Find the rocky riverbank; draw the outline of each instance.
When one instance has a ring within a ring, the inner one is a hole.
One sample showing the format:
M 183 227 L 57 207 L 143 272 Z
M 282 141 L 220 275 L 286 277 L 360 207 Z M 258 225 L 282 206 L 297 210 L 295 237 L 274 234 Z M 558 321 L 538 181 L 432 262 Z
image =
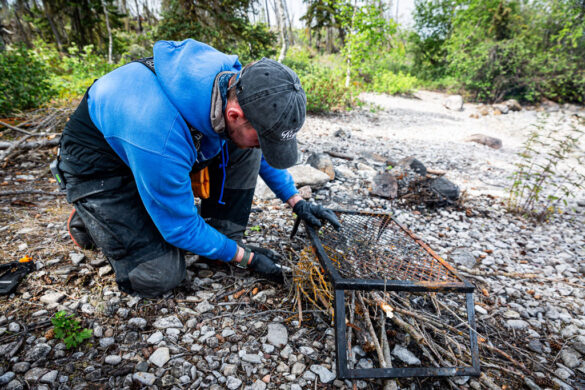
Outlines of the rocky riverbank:
M 466 103 L 461 111 L 444 108 L 445 95 L 423 92 L 411 99 L 373 95 L 363 96 L 371 105 L 349 113 L 309 117 L 299 138 L 303 164 L 314 153 L 329 156 L 333 170 L 308 181 L 314 172 L 304 165 L 293 170 L 298 182 L 310 185 L 302 193 L 333 208 L 390 212 L 476 285 L 475 304 L 483 370 L 481 378 L 427 379 L 401 378 L 394 383 L 398 389 L 488 388 L 585 389 L 585 196 L 582 191 L 547 222 L 541 223 L 508 213 L 505 206 L 507 190 L 520 147 L 535 124 L 562 130 L 585 115 L 580 107 L 545 106 L 505 114 Z M 15 260 L 29 253 L 38 266 L 12 296 L 0 298 L 0 386 L 9 389 L 177 388 L 246 389 L 382 388 L 381 380 L 335 381 L 335 338 L 329 315 L 308 309 L 301 325 L 289 291 L 223 264 L 199 262 L 196 256 L 188 256 L 188 279 L 176 291 L 159 300 L 145 300 L 119 293 L 110 266 L 100 253 L 77 251 L 70 242 L 64 225 L 70 208 L 62 197 L 54 196 L 47 168 L 52 152 L 40 150 L 17 156 L 1 173 L 2 190 L 23 192 L 0 197 L 2 260 Z M 457 206 L 430 209 L 421 204 L 385 199 L 371 194 L 375 175 L 388 171 L 389 166 L 411 155 L 461 188 L 463 199 Z M 302 237 L 289 241 L 293 220 L 290 210 L 259 185 L 246 239 L 289 254 L 289 249 L 302 247 Z M 78 348 L 70 350 L 51 333 L 50 317 L 58 310 L 73 312 L 94 335 Z M 390 341 L 396 362 L 420 357 L 414 345 L 396 329 L 396 337 Z M 497 149 L 465 140 L 476 132 L 500 139 L 503 147 Z M 373 356 L 359 350 L 362 367 L 374 364 Z

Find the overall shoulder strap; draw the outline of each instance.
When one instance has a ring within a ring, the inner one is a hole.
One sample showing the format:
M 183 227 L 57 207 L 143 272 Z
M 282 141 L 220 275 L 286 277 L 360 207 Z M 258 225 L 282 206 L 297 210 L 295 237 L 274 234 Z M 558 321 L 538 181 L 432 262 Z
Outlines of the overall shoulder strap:
M 150 57 L 146 57 L 138 59 L 131 62 L 138 62 L 144 65 L 145 66 L 155 74 L 156 74 L 156 72 L 154 66 L 154 60 L 152 56 Z

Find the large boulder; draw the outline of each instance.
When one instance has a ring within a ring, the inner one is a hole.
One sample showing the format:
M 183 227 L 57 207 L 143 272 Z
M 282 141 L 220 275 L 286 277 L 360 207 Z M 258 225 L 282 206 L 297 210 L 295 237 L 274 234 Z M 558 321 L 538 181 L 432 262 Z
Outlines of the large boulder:
M 325 173 L 329 176 L 330 180 L 335 180 L 335 173 L 333 164 L 331 159 L 328 155 L 317 153 L 312 153 L 307 160 L 307 164 Z
M 444 100 L 443 105 L 445 107 L 450 110 L 455 111 L 462 111 L 463 109 L 463 97 L 460 95 L 451 95 Z
M 309 165 L 297 165 L 292 167 L 287 170 L 292 176 L 297 187 L 301 187 L 307 185 L 311 187 L 312 189 L 316 189 L 321 187 L 330 180 L 329 175 Z
M 482 134 L 474 134 L 465 139 L 466 142 L 473 142 L 488 146 L 489 147 L 494 149 L 498 149 L 502 148 L 503 144 L 501 139 L 489 136 Z
M 258 177 L 256 187 L 255 186 L 254 196 L 259 199 L 264 200 L 268 200 L 276 198 L 276 196 L 274 193 L 266 184 L 260 177 Z
M 503 102 L 503 104 L 507 106 L 510 111 L 521 111 L 522 109 L 522 108 L 518 101 L 514 99 L 510 99 Z
M 384 172 L 375 176 L 373 179 L 374 184 L 372 189 L 371 194 L 384 198 L 393 199 L 397 197 L 398 188 L 398 184 L 396 178 L 388 172 Z

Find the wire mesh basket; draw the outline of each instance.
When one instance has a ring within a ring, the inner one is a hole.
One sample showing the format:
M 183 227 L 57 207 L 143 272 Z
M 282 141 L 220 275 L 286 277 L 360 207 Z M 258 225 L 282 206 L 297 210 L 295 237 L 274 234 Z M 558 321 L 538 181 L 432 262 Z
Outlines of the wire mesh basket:
M 336 338 L 337 376 L 342 379 L 448 376 L 477 376 L 480 372 L 473 296 L 474 286 L 459 276 L 458 272 L 414 234 L 394 220 L 390 214 L 341 210 L 334 210 L 341 223 L 341 229 L 335 230 L 329 223 L 317 231 L 305 223 L 305 228 L 310 239 L 315 254 L 331 280 L 334 290 L 335 307 L 334 312 Z M 348 367 L 347 343 L 346 290 L 377 291 L 400 291 L 414 293 L 449 293 L 464 294 L 465 306 L 467 313 L 467 327 L 469 331 L 469 348 L 472 364 L 464 367 L 410 367 L 354 369 Z M 296 232 L 299 223 L 298 219 L 292 234 Z
M 399 224 L 387 214 L 336 212 L 342 226 L 337 232 L 329 223 L 319 231 L 318 237 L 328 257 L 336 268 L 342 278 L 347 279 L 375 279 L 425 282 L 463 283 L 453 270 L 437 255 L 432 250 Z

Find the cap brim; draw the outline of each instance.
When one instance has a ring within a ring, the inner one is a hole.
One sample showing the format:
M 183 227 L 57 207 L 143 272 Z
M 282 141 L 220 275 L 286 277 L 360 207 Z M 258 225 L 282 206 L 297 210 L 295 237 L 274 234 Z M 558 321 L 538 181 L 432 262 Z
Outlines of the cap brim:
M 273 167 L 279 169 L 286 169 L 295 165 L 298 159 L 297 142 L 296 137 L 294 137 L 289 140 L 284 141 L 280 140 L 275 142 L 265 137 L 260 136 L 259 141 L 263 155 L 268 164 Z

